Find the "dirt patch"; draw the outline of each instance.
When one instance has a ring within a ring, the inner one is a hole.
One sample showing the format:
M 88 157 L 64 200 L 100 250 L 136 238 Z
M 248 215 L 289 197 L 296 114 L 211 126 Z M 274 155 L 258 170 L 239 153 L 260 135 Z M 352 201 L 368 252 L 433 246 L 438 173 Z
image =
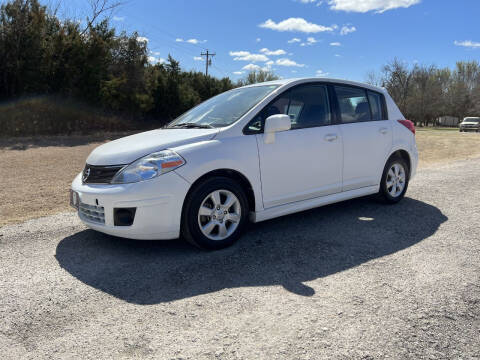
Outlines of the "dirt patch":
M 417 129 L 417 135 L 416 137 L 420 160 L 419 163 L 420 168 L 435 166 L 441 163 L 446 163 L 460 160 L 464 160 L 476 158 L 480 156 L 480 133 L 461 133 L 456 129 L 443 130 L 427 129 Z
M 87 157 L 92 150 L 102 143 L 127 135 L 127 133 L 116 133 L 116 134 L 85 136 L 25 138 L 7 139 L 0 140 L 0 181 L 2 185 L 0 189 L 0 226 L 71 210 L 68 204 L 68 190 L 73 179 L 83 168 Z M 428 167 L 458 160 L 480 157 L 480 134 L 474 133 L 461 133 L 450 130 L 428 130 L 418 129 L 417 134 L 417 140 L 420 156 L 419 168 Z
M 71 210 L 68 200 L 68 190 L 73 179 L 84 167 L 85 161 L 91 151 L 99 145 L 110 140 L 124 136 L 126 133 L 105 135 L 62 137 L 47 137 L 0 140 L 0 181 L 2 185 L 0 189 L 0 226 Z

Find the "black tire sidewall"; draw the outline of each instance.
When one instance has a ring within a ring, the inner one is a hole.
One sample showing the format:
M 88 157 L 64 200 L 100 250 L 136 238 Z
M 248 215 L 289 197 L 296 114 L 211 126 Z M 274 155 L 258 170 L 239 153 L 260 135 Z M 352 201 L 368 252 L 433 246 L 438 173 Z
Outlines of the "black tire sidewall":
M 409 181 L 410 175 L 410 170 L 405 160 L 400 157 L 394 157 L 389 159 L 386 164 L 383 172 L 380 187 L 380 194 L 387 203 L 396 203 L 403 199 L 408 188 Z M 388 172 L 394 163 L 398 163 L 403 166 L 406 174 L 406 179 L 405 186 L 401 194 L 396 197 L 392 197 L 388 191 L 386 184 L 386 180 Z
M 206 180 L 194 188 L 190 193 L 185 202 L 182 224 L 183 234 L 188 241 L 201 248 L 206 249 L 221 249 L 229 246 L 236 242 L 241 235 L 248 221 L 248 215 L 249 211 L 247 198 L 244 190 L 235 180 L 225 177 L 215 177 Z M 217 190 L 227 190 L 232 192 L 239 199 L 241 207 L 241 220 L 236 230 L 231 236 L 224 240 L 212 240 L 205 236 L 200 229 L 198 222 L 198 211 L 203 201 L 208 195 Z

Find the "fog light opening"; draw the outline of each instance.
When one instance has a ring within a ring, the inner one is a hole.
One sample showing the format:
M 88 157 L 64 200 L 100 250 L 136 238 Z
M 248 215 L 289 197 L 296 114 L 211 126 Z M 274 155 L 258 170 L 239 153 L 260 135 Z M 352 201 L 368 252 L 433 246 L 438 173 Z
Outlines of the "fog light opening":
M 114 225 L 117 226 L 130 226 L 133 224 L 135 216 L 136 210 L 136 208 L 115 208 L 114 211 Z

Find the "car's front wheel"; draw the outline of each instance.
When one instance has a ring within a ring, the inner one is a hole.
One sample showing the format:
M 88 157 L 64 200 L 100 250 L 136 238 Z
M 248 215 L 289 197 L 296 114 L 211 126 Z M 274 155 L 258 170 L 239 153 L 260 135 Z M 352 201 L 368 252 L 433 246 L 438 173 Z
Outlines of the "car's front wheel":
M 403 158 L 397 156 L 389 159 L 384 169 L 381 182 L 379 194 L 380 198 L 386 202 L 391 204 L 399 202 L 404 196 L 408 188 L 409 176 L 409 168 L 406 162 Z
M 182 233 L 186 240 L 195 245 L 201 248 L 208 249 L 220 249 L 232 245 L 240 236 L 243 231 L 248 220 L 248 200 L 242 187 L 235 181 L 226 177 L 213 177 L 202 182 L 193 188 L 185 200 L 182 223 Z

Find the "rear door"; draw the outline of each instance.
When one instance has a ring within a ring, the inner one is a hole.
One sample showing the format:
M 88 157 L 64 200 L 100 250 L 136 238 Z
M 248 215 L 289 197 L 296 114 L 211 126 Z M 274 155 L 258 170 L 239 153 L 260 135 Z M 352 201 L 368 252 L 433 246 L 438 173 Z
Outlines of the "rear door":
M 389 121 L 383 94 L 358 87 L 343 85 L 334 85 L 337 103 L 337 114 L 340 120 L 340 130 L 343 140 L 343 185 L 342 190 L 346 191 L 379 184 L 383 170 L 385 160 L 392 146 L 393 139 L 391 122 Z

